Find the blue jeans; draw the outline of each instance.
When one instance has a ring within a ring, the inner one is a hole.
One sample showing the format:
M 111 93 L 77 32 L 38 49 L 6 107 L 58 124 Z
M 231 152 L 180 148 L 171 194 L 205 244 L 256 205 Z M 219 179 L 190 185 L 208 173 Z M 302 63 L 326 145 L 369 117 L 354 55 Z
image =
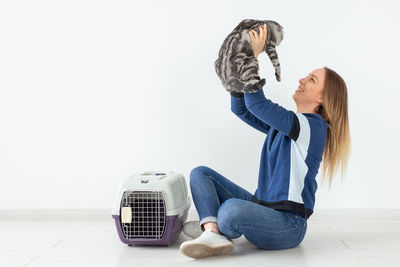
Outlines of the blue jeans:
M 193 200 L 200 219 L 200 226 L 204 232 L 203 224 L 207 222 L 213 222 L 217 223 L 219 231 L 229 239 L 239 238 L 243 234 L 247 240 L 259 248 L 264 249 L 272 250 L 292 248 L 298 246 L 304 238 L 307 227 L 307 220 L 295 212 L 287 211 L 279 211 L 263 206 L 252 201 L 252 194 L 245 190 L 210 168 L 204 166 L 200 166 L 193 169 L 190 174 L 190 186 Z

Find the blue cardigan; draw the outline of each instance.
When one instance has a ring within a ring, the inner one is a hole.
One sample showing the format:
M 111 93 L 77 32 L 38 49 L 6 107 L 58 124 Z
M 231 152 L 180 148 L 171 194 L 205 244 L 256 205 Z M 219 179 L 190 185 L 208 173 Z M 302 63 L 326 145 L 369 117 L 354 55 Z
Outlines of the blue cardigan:
M 307 113 L 298 113 L 288 110 L 266 98 L 262 89 L 254 93 L 244 93 L 242 97 L 231 96 L 231 110 L 244 122 L 267 135 L 263 146 L 258 179 L 258 187 L 253 196 L 253 201 L 257 203 L 277 210 L 292 211 L 307 219 L 312 215 L 315 202 L 315 193 L 318 186 L 315 179 L 320 165 L 327 137 L 327 123 L 319 114 Z

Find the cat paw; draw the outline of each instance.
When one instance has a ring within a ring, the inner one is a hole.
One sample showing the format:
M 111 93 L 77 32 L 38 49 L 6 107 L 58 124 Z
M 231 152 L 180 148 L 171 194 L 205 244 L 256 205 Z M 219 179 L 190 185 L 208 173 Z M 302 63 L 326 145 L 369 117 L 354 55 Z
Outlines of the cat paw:
M 246 83 L 244 87 L 244 91 L 247 92 L 255 92 L 259 90 L 265 85 L 266 81 L 265 79 L 261 79 L 260 81 L 260 77 L 256 76 L 252 81 Z
M 258 84 L 258 88 L 262 88 L 266 83 L 266 81 L 263 77 L 263 80 L 262 78 Z

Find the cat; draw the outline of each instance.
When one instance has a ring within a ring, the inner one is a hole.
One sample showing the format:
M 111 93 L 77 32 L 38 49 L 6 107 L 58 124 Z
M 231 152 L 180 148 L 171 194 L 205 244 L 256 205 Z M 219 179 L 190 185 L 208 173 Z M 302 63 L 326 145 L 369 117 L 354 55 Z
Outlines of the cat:
M 246 19 L 239 23 L 236 27 L 225 39 L 220 49 L 218 58 L 214 64 L 217 75 L 221 80 L 223 85 L 228 92 L 234 91 L 239 92 L 255 92 L 262 88 L 265 84 L 265 79 L 262 79 L 257 75 L 259 67 L 252 48 L 248 31 L 253 28 L 259 35 L 259 31 L 258 26 L 267 25 L 267 36 L 265 45 L 263 50 L 267 53 L 275 69 L 276 80 L 281 81 L 280 63 L 276 52 L 275 47 L 280 44 L 283 38 L 283 27 L 275 21 L 267 20 L 258 20 Z

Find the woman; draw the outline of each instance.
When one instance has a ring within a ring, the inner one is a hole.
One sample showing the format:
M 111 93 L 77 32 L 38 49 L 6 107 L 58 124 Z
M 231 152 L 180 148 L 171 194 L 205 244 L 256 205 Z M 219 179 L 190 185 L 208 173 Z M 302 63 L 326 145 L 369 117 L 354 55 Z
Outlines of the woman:
M 242 188 L 208 167 L 200 166 L 193 169 L 190 175 L 190 184 L 193 200 L 201 222 L 187 222 L 184 226 L 183 233 L 197 239 L 183 242 L 180 247 L 181 252 L 188 257 L 199 258 L 209 256 L 230 254 L 235 246 L 230 239 L 239 238 L 242 234 L 252 243 L 260 249 L 286 249 L 298 246 L 304 238 L 307 227 L 307 221 L 313 212 L 317 187 L 316 177 L 321 162 L 323 159 L 323 178 L 328 174 L 330 187 L 335 170 L 340 164 L 342 177 L 346 167 L 350 150 L 350 136 L 349 132 L 346 84 L 338 74 L 326 67 L 314 70 L 306 77 L 299 80 L 300 84 L 293 96 L 298 112 L 289 111 L 266 98 L 262 90 L 252 93 L 231 93 L 231 110 L 242 120 L 251 126 L 267 135 L 262 152 L 257 189 L 254 195 Z M 260 26 L 260 35 L 250 29 L 249 34 L 255 57 L 262 53 L 268 28 Z

